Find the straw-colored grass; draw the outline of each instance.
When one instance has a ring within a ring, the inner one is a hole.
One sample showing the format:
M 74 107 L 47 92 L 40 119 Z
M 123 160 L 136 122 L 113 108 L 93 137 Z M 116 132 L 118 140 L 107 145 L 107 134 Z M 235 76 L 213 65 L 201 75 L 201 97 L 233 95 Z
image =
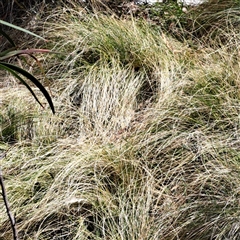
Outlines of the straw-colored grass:
M 45 57 L 43 64 L 46 71 L 57 114 L 53 116 L 47 107 L 43 110 L 35 104 L 30 94 L 23 87 L 11 82 L 0 89 L 1 119 L 0 152 L 6 152 L 6 157 L 1 160 L 1 166 L 12 211 L 16 214 L 17 225 L 20 239 L 28 240 L 32 239 L 45 240 L 51 239 L 134 240 L 191 240 L 195 239 L 236 240 L 240 239 L 240 205 L 239 104 L 239 57 L 234 46 L 239 47 L 237 38 L 230 47 L 206 45 L 205 41 L 191 49 L 186 42 L 182 43 L 144 21 L 133 19 L 119 19 L 95 13 L 91 14 L 70 8 L 65 11 L 55 10 L 45 23 L 43 36 L 50 40 L 46 45 L 58 53 Z M 10 224 L 4 209 L 3 201 L 0 201 L 0 239 L 12 239 Z

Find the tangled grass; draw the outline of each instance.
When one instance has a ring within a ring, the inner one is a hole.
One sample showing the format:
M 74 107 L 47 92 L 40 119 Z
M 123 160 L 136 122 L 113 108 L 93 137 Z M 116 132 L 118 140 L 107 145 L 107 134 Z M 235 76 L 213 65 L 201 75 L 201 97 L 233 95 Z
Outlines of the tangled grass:
M 91 239 L 95 240 L 106 239 L 154 239 L 190 240 L 194 239 L 235 240 L 240 238 L 240 205 L 239 104 L 239 38 L 235 39 L 230 48 L 223 44 L 214 46 L 203 41 L 201 47 L 190 47 L 187 42 L 179 42 L 172 37 L 145 22 L 134 19 L 124 20 L 98 14 L 90 14 L 70 8 L 55 11 L 45 23 L 45 37 L 50 40 L 47 46 L 57 52 L 53 57 L 49 56 L 43 62 L 49 82 L 57 114 L 53 117 L 48 109 L 42 110 L 32 102 L 31 96 L 18 84 L 11 82 L 0 89 L 1 151 L 7 150 L 7 157 L 1 160 L 9 201 L 16 216 L 20 239 Z M 4 210 L 3 202 L 0 202 L 0 239 L 12 239 L 10 226 Z

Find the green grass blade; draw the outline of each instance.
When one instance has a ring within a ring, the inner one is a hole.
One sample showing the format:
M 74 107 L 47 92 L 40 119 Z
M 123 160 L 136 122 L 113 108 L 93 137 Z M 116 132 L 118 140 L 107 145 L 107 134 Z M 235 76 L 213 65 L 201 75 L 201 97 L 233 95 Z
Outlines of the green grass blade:
M 25 29 L 12 24 L 4 21 L 2 20 L 0 20 L 0 24 L 2 24 L 10 27 L 15 29 L 26 33 L 41 39 L 45 41 L 47 41 L 47 40 L 40 36 L 31 32 L 30 31 Z
M 7 71 L 15 77 L 20 80 L 21 83 L 28 89 L 35 99 L 40 105 L 42 108 L 43 106 L 39 100 L 36 95 L 28 84 L 14 71 L 10 68 L 1 63 L 0 64 L 0 70 L 2 67 L 2 69 Z
M 27 49 L 23 50 L 17 50 L 9 51 L 5 51 L 1 53 L 0 54 L 0 61 L 2 61 L 9 58 L 16 56 L 25 54 L 28 55 L 35 53 L 49 53 L 52 51 L 45 49 Z
M 13 47 L 12 48 L 5 50 L 1 52 L 0 53 L 0 61 L 4 60 L 5 59 L 7 58 L 4 56 L 6 56 L 10 53 L 14 51 L 15 51 L 15 49 L 17 48 Z
M 22 79 L 23 80 L 19 79 L 20 76 L 14 72 L 17 72 L 21 74 L 31 81 L 42 93 L 45 97 L 48 102 L 51 109 L 53 113 L 55 113 L 54 106 L 51 98 L 49 94 L 42 84 L 31 74 L 23 69 L 11 64 L 2 62 L 0 66 L 4 66 L 8 68 L 6 70 L 10 71 L 9 70 L 9 69 L 13 71 L 18 77 L 17 77 L 28 89 L 31 88 L 26 86 L 26 82 Z M 36 100 L 36 96 L 35 94 L 33 95 L 35 98 Z M 33 94 L 32 90 L 31 93 Z M 15 76 L 14 73 L 13 75 Z
M 4 36 L 10 43 L 13 47 L 16 47 L 15 43 L 13 41 L 9 35 L 3 31 L 1 27 L 0 28 L 0 35 Z

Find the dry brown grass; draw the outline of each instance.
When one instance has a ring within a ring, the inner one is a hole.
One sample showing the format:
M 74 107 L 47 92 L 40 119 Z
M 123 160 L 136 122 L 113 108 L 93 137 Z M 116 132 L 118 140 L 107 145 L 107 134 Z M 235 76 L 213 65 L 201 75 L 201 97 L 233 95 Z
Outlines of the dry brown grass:
M 195 49 L 177 41 L 164 33 L 152 28 L 147 23 L 134 20 L 123 20 L 100 15 L 90 16 L 83 12 L 71 11 L 64 12 L 56 11 L 45 24 L 47 30 L 44 34 L 51 40 L 48 46 L 61 53 L 46 58 L 44 62 L 57 113 L 53 117 L 48 109 L 41 110 L 23 88 L 15 85 L 1 89 L 1 129 L 8 127 L 15 142 L 12 146 L 6 139 L 8 132 L 1 136 L 0 150 L 8 149 L 6 158 L 1 161 L 11 208 L 16 213 L 17 225 L 21 239 L 77 239 L 114 239 L 151 240 L 168 239 L 176 240 L 209 239 L 222 240 L 226 239 L 239 240 L 240 220 L 239 196 L 240 192 L 239 163 L 239 79 L 237 47 L 237 38 L 232 44 L 232 48 L 211 46 Z M 10 226 L 1 201 L 0 220 L 0 239 L 11 239 Z M 59 23 L 52 23 L 53 19 L 59 19 Z

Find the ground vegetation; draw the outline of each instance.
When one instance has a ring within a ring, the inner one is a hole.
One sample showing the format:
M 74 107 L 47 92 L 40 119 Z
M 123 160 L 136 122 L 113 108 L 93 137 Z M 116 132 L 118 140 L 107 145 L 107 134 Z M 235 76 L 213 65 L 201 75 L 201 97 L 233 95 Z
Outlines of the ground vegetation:
M 30 93 L 11 76 L 1 73 L 0 103 L 0 151 L 6 155 L 1 161 L 11 208 L 15 213 L 20 239 L 114 240 L 191 240 L 195 239 L 223 240 L 227 239 L 236 240 L 240 239 L 240 131 L 239 124 L 240 74 L 239 1 L 229 1 L 212 0 L 202 5 L 184 8 L 173 1 L 151 5 L 134 5 L 129 1 L 120 3 L 114 7 L 109 2 L 87 1 L 86 5 L 73 0 L 65 0 L 51 6 L 55 1 L 44 2 L 43 11 L 35 4 L 36 15 L 32 14 L 33 5 L 29 6 L 26 28 L 46 38 L 48 42 L 36 41 L 29 38 L 21 42 L 22 48 L 37 47 L 51 49 L 55 54 L 38 56 L 46 75 L 33 66 L 26 65 L 51 93 L 56 113 L 52 114 L 47 108 L 43 110 L 33 101 Z M 0 202 L 0 239 L 12 239 L 11 230 L 2 202 Z M 47 101 L 39 95 L 42 104 Z

